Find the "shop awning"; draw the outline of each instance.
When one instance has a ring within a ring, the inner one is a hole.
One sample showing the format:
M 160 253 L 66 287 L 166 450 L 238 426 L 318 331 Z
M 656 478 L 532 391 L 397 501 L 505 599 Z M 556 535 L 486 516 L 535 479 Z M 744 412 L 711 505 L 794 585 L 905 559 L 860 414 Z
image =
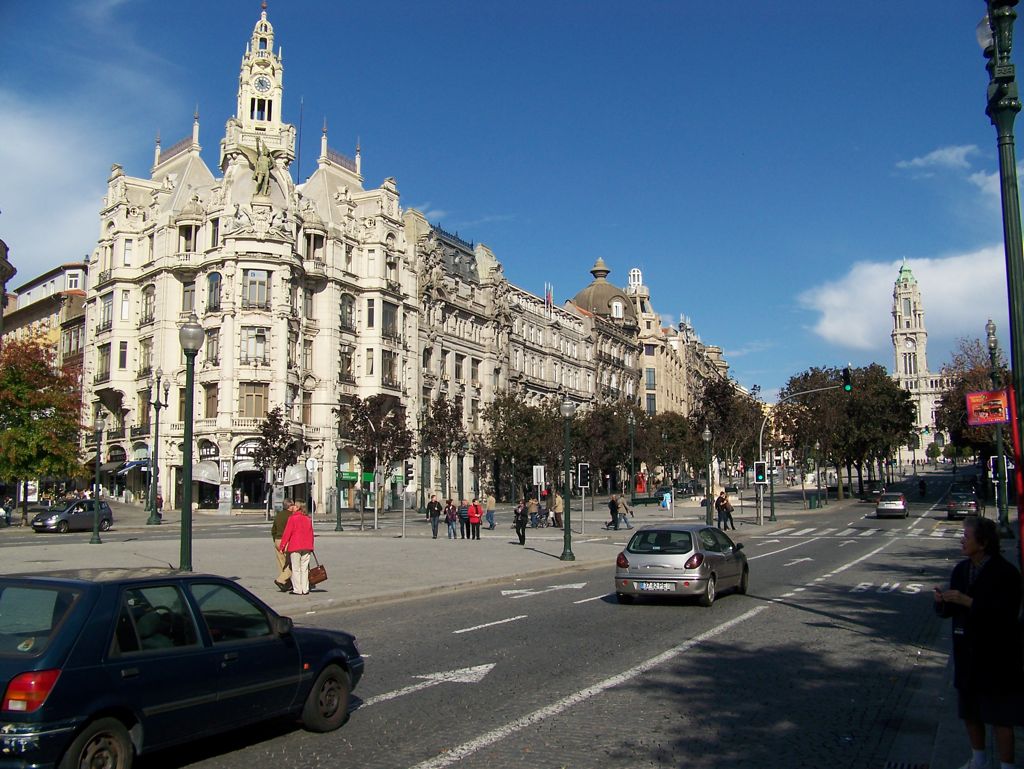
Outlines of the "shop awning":
M 216 485 L 220 485 L 220 470 L 217 462 L 211 461 L 202 461 L 193 464 L 193 481 Z
M 118 470 L 125 464 L 124 461 L 117 461 L 113 462 L 109 462 L 105 463 L 100 466 L 100 472 L 114 472 Z
M 122 475 L 126 474 L 131 470 L 136 468 L 142 471 L 148 471 L 148 467 L 149 463 L 147 458 L 144 460 L 133 460 L 126 463 L 121 469 L 117 471 L 116 475 Z
M 283 486 L 289 486 L 305 484 L 307 479 L 305 466 L 302 464 L 294 464 L 285 468 L 284 481 Z

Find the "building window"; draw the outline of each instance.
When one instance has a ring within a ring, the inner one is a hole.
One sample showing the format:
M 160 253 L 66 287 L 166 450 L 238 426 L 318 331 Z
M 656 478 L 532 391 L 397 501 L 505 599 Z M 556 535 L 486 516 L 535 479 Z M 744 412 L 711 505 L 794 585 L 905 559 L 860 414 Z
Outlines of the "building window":
M 124 240 L 123 251 L 123 262 L 124 266 L 131 266 L 133 260 L 134 240 L 130 238 Z
M 375 324 L 375 299 L 366 299 L 366 317 L 367 319 L 366 324 L 367 328 L 374 328 Z
M 395 388 L 399 388 L 399 357 L 397 353 L 385 349 L 382 353 L 382 382 L 384 386 Z
M 206 419 L 216 419 L 219 407 L 219 388 L 217 384 L 208 384 L 204 386 L 204 414 Z
M 195 281 L 192 282 L 184 283 L 182 287 L 182 312 L 187 313 L 193 312 L 195 308 Z
M 470 424 L 473 429 L 480 429 L 480 410 L 479 401 L 473 398 L 470 403 Z
M 113 307 L 113 292 L 110 292 L 101 297 L 101 306 L 100 329 L 103 330 L 110 329 L 112 325 Z
M 646 384 L 646 390 L 652 390 L 656 389 L 656 372 L 654 368 L 645 368 Z
M 313 341 L 310 339 L 303 339 L 303 369 L 307 372 L 311 371 L 313 367 Z
M 342 294 L 340 301 L 340 326 L 343 331 L 355 331 L 355 300 L 350 294 Z
M 66 283 L 68 290 L 77 290 L 80 286 L 80 272 L 71 272 L 67 274 Z
M 120 341 L 118 351 L 118 367 L 121 371 L 127 368 L 128 347 L 128 341 Z
M 306 233 L 304 242 L 305 250 L 304 257 L 309 260 L 322 261 L 324 254 L 325 235 L 317 233 Z
M 478 359 L 472 358 L 471 361 L 470 377 L 471 381 L 474 385 L 479 385 L 480 381 L 479 374 L 480 362 Z
M 121 296 L 120 319 L 127 322 L 130 318 L 130 290 L 125 289 L 121 291 Z
M 647 356 L 655 356 L 655 346 L 652 344 L 644 344 L 644 354 Z
M 269 383 L 258 383 L 244 382 L 239 385 L 239 415 L 246 418 L 257 418 L 261 419 L 266 417 L 269 391 Z
M 390 302 L 384 301 L 382 304 L 382 332 L 385 337 L 397 339 L 399 335 L 398 328 L 398 306 Z
M 144 325 L 153 322 L 155 318 L 155 286 L 149 285 L 142 290 L 142 304 L 140 321 L 140 325 Z
M 243 289 L 242 304 L 243 308 L 255 308 L 270 309 L 270 273 L 265 270 L 244 270 L 243 275 Z
M 374 352 L 373 348 L 367 348 L 365 356 L 365 375 L 370 376 L 374 376 Z
M 302 406 L 301 419 L 303 425 L 311 425 L 312 407 L 312 393 L 307 391 L 303 391 L 302 396 Z
M 243 327 L 241 331 L 241 363 L 246 364 L 265 364 L 267 360 L 267 329 L 262 327 Z
M 455 358 L 454 377 L 456 381 L 463 381 L 463 372 L 465 356 L 460 354 L 455 354 Z
M 303 296 L 304 300 L 304 317 L 307 319 L 314 319 L 314 292 L 310 289 L 305 289 Z
M 344 382 L 354 382 L 353 367 L 353 362 L 352 347 L 345 345 L 340 349 L 339 356 L 339 379 Z
M 656 413 L 656 395 L 652 394 L 647 394 L 646 399 L 646 410 L 648 415 L 653 417 Z
M 151 413 L 150 392 L 147 390 L 137 392 L 137 412 L 136 422 L 137 426 L 148 428 L 150 424 L 150 411 Z
M 196 250 L 197 242 L 198 226 L 193 224 L 178 226 L 178 235 L 179 253 L 194 253 Z
M 111 352 L 111 348 L 110 343 L 98 346 L 97 381 L 101 382 L 109 380 L 110 376 Z
M 290 370 L 296 367 L 298 362 L 298 340 L 297 336 L 289 335 L 287 349 L 287 365 Z
M 620 300 L 616 300 L 611 303 L 611 317 L 617 319 L 623 319 L 623 304 Z
M 207 301 L 206 308 L 207 312 L 216 312 L 220 310 L 221 302 L 222 279 L 221 274 L 217 272 L 213 272 L 208 275 L 207 280 Z
M 219 329 L 215 328 L 207 330 L 205 341 L 205 362 L 215 365 L 219 365 Z
M 219 217 L 214 219 L 210 220 L 210 248 L 216 248 L 219 246 L 220 235 L 219 230 Z
M 423 371 L 428 372 L 431 370 L 432 360 L 432 354 L 433 350 L 432 346 L 428 346 L 423 349 L 421 362 Z
M 152 351 L 153 341 L 152 337 L 147 337 L 139 340 L 139 376 L 148 375 L 152 369 Z

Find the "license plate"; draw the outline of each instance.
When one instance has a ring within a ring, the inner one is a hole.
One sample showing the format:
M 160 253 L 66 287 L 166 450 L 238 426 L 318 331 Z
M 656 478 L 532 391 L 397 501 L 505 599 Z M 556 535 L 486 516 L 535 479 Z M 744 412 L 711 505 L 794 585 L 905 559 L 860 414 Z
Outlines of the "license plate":
M 675 587 L 674 583 L 668 582 L 638 582 L 636 587 L 640 590 L 645 591 L 674 591 Z

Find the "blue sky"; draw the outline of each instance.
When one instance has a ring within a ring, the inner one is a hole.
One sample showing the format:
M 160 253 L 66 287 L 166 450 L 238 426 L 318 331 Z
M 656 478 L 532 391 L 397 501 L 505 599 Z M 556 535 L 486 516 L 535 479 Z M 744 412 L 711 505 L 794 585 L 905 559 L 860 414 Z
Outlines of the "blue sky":
M 301 175 L 312 172 L 325 117 L 331 147 L 351 156 L 360 140 L 366 187 L 395 176 L 404 206 L 420 209 L 433 222 L 494 249 L 511 281 L 539 295 L 550 281 L 560 303 L 588 284 L 594 259 L 603 257 L 622 286 L 631 267 L 641 268 L 657 310 L 675 321 L 686 314 L 705 342 L 723 346 L 735 377 L 745 387 L 760 385 L 770 401 L 789 376 L 812 366 L 892 364 L 889 307 L 899 264 L 906 257 L 923 287 L 932 370 L 946 362 L 958 338 L 979 337 L 989 316 L 1008 347 L 995 134 L 983 111 L 987 76 L 974 33 L 985 3 L 864 0 L 820 4 L 621 0 L 434 0 L 363 3 L 270 0 L 267 15 L 284 50 L 285 120 L 297 124 L 303 99 Z M 260 10 L 258 1 L 0 2 L 0 27 L 7 32 L 0 53 L 0 230 L 19 272 L 12 285 L 91 251 L 98 233 L 98 209 L 111 163 L 121 163 L 129 175 L 148 176 L 158 130 L 166 147 L 189 134 L 198 103 L 205 160 L 214 170 L 225 122 L 234 112 L 239 62 Z

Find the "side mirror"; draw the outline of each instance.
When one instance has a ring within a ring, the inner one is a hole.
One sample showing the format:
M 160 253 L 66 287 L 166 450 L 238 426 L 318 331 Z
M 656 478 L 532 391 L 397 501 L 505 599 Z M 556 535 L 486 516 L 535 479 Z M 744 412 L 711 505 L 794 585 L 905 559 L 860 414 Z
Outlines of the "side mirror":
M 744 546 L 742 542 L 737 542 L 739 543 L 735 543 L 735 550 L 740 551 L 738 550 L 743 550 Z
M 291 634 L 293 627 L 293 620 L 289 617 L 285 617 L 279 616 L 275 618 L 273 625 L 273 630 L 275 634 L 282 637 Z

